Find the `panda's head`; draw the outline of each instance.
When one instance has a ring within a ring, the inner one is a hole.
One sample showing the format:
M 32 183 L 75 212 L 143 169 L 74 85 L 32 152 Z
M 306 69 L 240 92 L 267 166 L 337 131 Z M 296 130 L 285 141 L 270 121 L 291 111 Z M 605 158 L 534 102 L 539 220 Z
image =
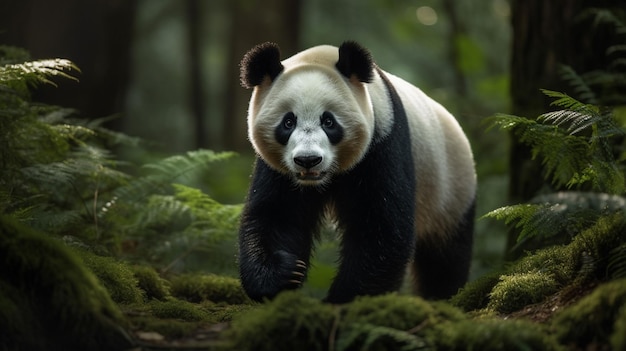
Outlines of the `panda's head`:
M 348 171 L 363 158 L 371 142 L 374 129 L 374 120 L 372 104 L 365 84 L 373 79 L 374 65 L 368 51 L 354 42 L 346 42 L 338 48 L 330 46 L 320 46 L 309 49 L 281 62 L 278 45 L 271 43 L 262 44 L 247 52 L 241 63 L 241 82 L 245 88 L 254 88 L 250 102 L 248 114 L 248 136 L 255 150 L 268 165 L 279 172 L 292 176 L 296 183 L 302 185 L 321 185 L 329 181 L 334 174 Z

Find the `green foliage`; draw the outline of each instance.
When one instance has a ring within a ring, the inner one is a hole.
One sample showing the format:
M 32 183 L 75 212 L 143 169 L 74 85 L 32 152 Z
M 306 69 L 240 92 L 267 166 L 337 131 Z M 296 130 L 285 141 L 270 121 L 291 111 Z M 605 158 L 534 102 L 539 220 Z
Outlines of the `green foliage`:
M 431 337 L 433 327 L 452 321 L 461 320 L 465 318 L 459 311 L 446 305 L 434 305 L 422 299 L 411 296 L 389 294 L 387 295 L 357 298 L 354 302 L 345 306 L 341 314 L 340 325 L 336 346 L 338 350 L 364 349 L 407 350 L 421 349 L 434 342 Z
M 507 270 L 507 274 L 526 274 L 532 272 L 538 272 L 546 275 L 553 279 L 560 286 L 565 286 L 575 279 L 580 265 L 579 255 L 580 253 L 574 250 L 574 245 L 555 245 L 529 253 L 524 257 L 509 266 Z
M 74 253 L 59 241 L 29 228 L 6 216 L 1 216 L 0 224 L 0 349 L 29 349 L 34 350 L 59 349 L 121 350 L 130 347 L 130 342 L 120 326 L 125 323 L 119 310 L 95 276 L 83 266 Z
M 485 351 L 514 350 L 524 351 L 529 350 L 563 350 L 564 348 L 558 344 L 554 337 L 550 335 L 547 329 L 538 324 L 523 320 L 486 319 L 488 320 L 467 320 L 442 328 L 438 328 L 439 333 L 435 350 L 448 351 L 477 350 Z
M 336 316 L 335 309 L 330 305 L 322 303 L 320 300 L 307 297 L 298 292 L 290 291 L 279 294 L 276 299 L 266 304 L 237 317 L 232 321 L 231 328 L 226 331 L 223 336 L 229 350 L 296 350 L 300 349 L 315 350 L 324 350 L 328 349 L 329 336 Z
M 243 290 L 238 279 L 228 277 L 213 275 L 185 274 L 171 279 L 171 289 L 172 295 L 178 298 L 193 302 L 201 302 L 207 300 L 213 302 L 223 302 L 231 304 L 245 304 L 251 302 Z
M 626 333 L 620 332 L 626 330 L 626 305 L 623 305 L 617 315 L 616 320 L 614 324 L 614 332 L 610 339 L 612 348 L 614 350 L 622 350 L 626 349 Z
M 304 296 L 297 292 L 284 292 L 274 300 L 235 317 L 230 328 L 223 335 L 224 349 L 253 350 L 298 349 L 343 351 L 348 350 L 504 350 L 563 350 L 547 327 L 522 320 L 506 320 L 490 317 L 471 319 L 460 311 L 444 302 L 428 302 L 418 297 L 393 294 L 357 298 L 354 302 L 343 305 L 332 306 Z
M 216 246 L 227 240 L 234 240 L 241 205 L 221 205 L 199 189 L 176 183 L 191 182 L 206 175 L 212 164 L 234 157 L 234 153 L 218 153 L 208 150 L 190 151 L 183 155 L 175 155 L 140 166 L 118 160 L 110 150 L 122 147 L 138 147 L 140 143 L 138 139 L 108 130 L 101 126 L 107 119 L 87 121 L 74 118 L 72 110 L 32 103 L 27 87 L 37 84 L 50 84 L 57 77 L 70 78 L 68 69 L 75 69 L 74 65 L 65 60 L 53 60 L 30 62 L 14 62 L 16 58 L 22 58 L 23 51 L 5 48 L 0 53 L 11 54 L 14 58 L 6 58 L 0 72 L 0 159 L 3 171 L 0 175 L 0 213 L 15 217 L 34 227 L 62 237 L 76 246 L 89 248 L 95 252 L 116 256 L 124 254 L 138 260 L 137 256 L 146 257 L 153 264 L 180 271 L 188 268 L 186 264 L 197 252 L 211 258 Z
M 544 176 L 556 188 L 570 190 L 537 196 L 528 203 L 503 207 L 487 213 L 485 217 L 498 219 L 515 228 L 518 234 L 516 250 L 521 247 L 531 248 L 568 243 L 582 233 L 592 228 L 603 238 L 614 237 L 605 233 L 601 227 L 595 227 L 604 219 L 619 215 L 623 218 L 626 207 L 626 199 L 622 196 L 626 191 L 623 157 L 620 153 L 623 148 L 621 144 L 625 134 L 612 109 L 584 103 L 562 93 L 544 90 L 547 96 L 554 99 L 553 103 L 559 110 L 542 114 L 535 120 L 509 115 L 498 115 L 490 119 L 492 127 L 498 126 L 517 135 L 521 141 L 531 147 L 533 158 L 539 158 L 544 166 Z M 624 240 L 612 241 L 614 250 L 609 256 L 612 262 L 610 266 L 616 277 L 625 274 L 626 252 L 620 248 Z M 594 101 L 591 88 L 586 87 L 581 77 L 577 87 L 577 93 Z M 600 243 L 587 237 L 591 252 L 599 250 Z M 574 260 L 582 260 L 581 251 L 573 250 Z M 603 256 L 593 254 L 586 262 L 593 263 L 595 259 Z M 573 82 L 577 76 L 568 70 L 569 80 Z M 585 265 L 595 272 L 593 265 Z M 611 230 L 618 230 L 619 225 Z
M 615 123 L 611 109 L 606 111 L 593 105 L 584 104 L 566 94 L 544 90 L 545 95 L 557 99 L 551 104 L 562 109 L 541 115 L 535 120 L 516 116 L 499 114 L 489 119 L 491 126 L 498 126 L 504 130 L 509 130 L 518 136 L 520 141 L 531 146 L 533 158 L 540 157 L 545 170 L 545 177 L 550 179 L 553 185 L 557 187 L 578 188 L 589 187 L 595 191 L 621 195 L 625 190 L 623 169 L 615 158 L 612 141 L 617 137 L 623 137 L 624 131 Z
M 501 275 L 499 283 L 495 285 L 490 294 L 490 300 L 487 308 L 503 314 L 507 314 L 518 310 L 527 305 L 538 303 L 548 296 L 556 292 L 559 286 L 552 276 L 538 271 L 533 271 L 526 273 L 521 273 L 510 275 Z
M 618 278 L 622 272 L 622 264 L 624 260 L 624 251 L 620 249 L 624 243 L 626 239 L 623 234 L 626 230 L 626 222 L 622 213 L 609 216 L 601 217 L 594 225 L 580 233 L 571 244 L 574 256 L 581 260 L 579 275 L 583 279 L 591 280 L 596 279 Z
M 101 283 L 105 286 L 113 300 L 118 303 L 125 304 L 138 303 L 143 301 L 143 291 L 139 289 L 138 281 L 129 266 L 111 257 L 104 257 L 85 251 L 78 251 L 79 255 L 82 259 L 86 267 L 90 269 L 98 278 Z
M 459 292 L 451 298 L 450 303 L 455 306 L 465 311 L 471 311 L 480 309 L 486 307 L 489 301 L 489 296 L 493 288 L 498 282 L 500 280 L 501 272 L 494 272 L 482 276 L 475 280 L 466 284 L 465 286 L 461 288 Z
M 583 349 L 588 345 L 607 344 L 614 333 L 613 340 L 619 339 L 619 335 L 624 335 L 623 330 L 615 328 L 617 322 L 622 323 L 620 313 L 626 304 L 626 280 L 620 279 L 602 285 L 580 300 L 573 306 L 563 310 L 554 317 L 552 325 L 560 342 L 564 344 L 572 344 L 577 345 Z
M 158 273 L 152 267 L 146 266 L 134 265 L 130 267 L 137 281 L 138 286 L 145 294 L 146 299 L 164 300 L 170 295 L 168 282 L 160 277 Z
M 153 301 L 149 303 L 150 308 L 153 316 L 163 319 L 179 319 L 179 320 L 195 322 L 205 320 L 209 317 L 206 311 L 204 311 L 197 305 L 184 301 L 171 299 L 173 300 L 161 301 Z

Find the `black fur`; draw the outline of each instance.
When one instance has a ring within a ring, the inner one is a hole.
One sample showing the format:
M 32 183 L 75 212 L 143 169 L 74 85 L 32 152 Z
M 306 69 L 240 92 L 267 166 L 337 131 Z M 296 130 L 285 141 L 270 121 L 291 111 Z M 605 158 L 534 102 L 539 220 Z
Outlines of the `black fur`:
M 256 162 L 246 205 L 242 214 L 239 236 L 239 254 L 240 274 L 243 288 L 252 299 L 260 301 L 264 298 L 272 298 L 282 290 L 298 288 L 304 280 L 310 256 L 314 235 L 318 232 L 320 215 L 324 204 L 324 196 L 315 189 L 294 187 L 293 180 L 271 169 L 260 157 Z M 305 264 L 304 270 L 298 264 L 299 259 Z
M 290 178 L 273 170 L 261 159 L 257 160 L 253 178 L 246 205 L 243 212 L 240 230 L 240 273 L 243 286 L 250 297 L 257 300 L 273 297 L 282 290 L 297 288 L 303 279 L 298 259 L 308 266 L 314 237 L 317 233 L 326 205 L 334 206 L 339 225 L 342 230 L 341 259 L 338 273 L 330 289 L 326 301 L 334 303 L 345 303 L 360 295 L 374 295 L 397 290 L 401 285 L 406 267 L 414 251 L 415 177 L 407 118 L 400 99 L 392 86 L 388 83 L 389 93 L 394 109 L 394 125 L 389 135 L 371 147 L 364 159 L 349 172 L 335 177 L 325 189 L 294 186 Z
M 274 131 L 274 136 L 277 142 L 283 145 L 287 145 L 289 139 L 291 135 L 295 129 L 297 122 L 297 118 L 293 112 L 287 112 L 283 117 L 281 123 L 277 125 Z
M 336 145 L 343 139 L 344 135 L 343 127 L 336 121 L 335 117 L 331 112 L 325 111 L 320 118 L 320 122 L 322 127 L 332 145 Z
M 366 83 L 372 82 L 374 75 L 373 68 L 374 70 L 374 65 L 373 60 L 369 51 L 361 46 L 357 43 L 352 41 L 345 41 L 339 48 L 339 58 L 336 67 L 345 77 L 352 78 L 352 76 L 356 76 L 359 81 Z
M 284 68 L 280 60 L 280 50 L 277 44 L 268 42 L 260 44 L 253 48 L 245 54 L 240 64 L 240 79 L 242 87 L 250 89 L 261 84 L 267 76 L 272 81 L 282 72 Z
M 474 201 L 454 230 L 446 240 L 436 241 L 417 240 L 414 262 L 414 268 L 417 276 L 418 294 L 427 299 L 447 299 L 458 292 L 459 288 L 463 286 L 468 280 L 473 240 L 473 229 L 475 210 L 475 201 Z M 441 237 L 443 233 L 437 233 L 434 237 Z

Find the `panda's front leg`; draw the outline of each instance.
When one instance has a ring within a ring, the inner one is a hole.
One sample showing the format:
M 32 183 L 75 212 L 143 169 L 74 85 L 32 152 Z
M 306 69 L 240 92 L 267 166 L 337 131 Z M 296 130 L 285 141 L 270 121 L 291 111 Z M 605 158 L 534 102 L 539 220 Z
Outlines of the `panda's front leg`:
M 377 295 L 395 291 L 401 287 L 407 266 L 413 254 L 415 245 L 414 224 L 414 205 L 412 188 L 400 192 L 398 187 L 389 189 L 384 182 L 370 186 L 363 182 L 353 182 L 358 187 L 336 201 L 336 209 L 343 232 L 340 254 L 341 258 L 339 269 L 325 301 L 332 303 L 343 303 L 348 302 L 361 295 Z M 344 188 L 351 188 L 345 184 Z
M 242 214 L 239 236 L 239 263 L 242 286 L 250 298 L 260 301 L 266 298 L 271 299 L 284 290 L 299 288 L 305 280 L 313 239 L 313 234 L 318 226 L 321 203 L 314 195 L 310 196 L 294 187 L 290 179 L 270 169 L 262 160 L 258 160 L 256 166 L 246 204 Z

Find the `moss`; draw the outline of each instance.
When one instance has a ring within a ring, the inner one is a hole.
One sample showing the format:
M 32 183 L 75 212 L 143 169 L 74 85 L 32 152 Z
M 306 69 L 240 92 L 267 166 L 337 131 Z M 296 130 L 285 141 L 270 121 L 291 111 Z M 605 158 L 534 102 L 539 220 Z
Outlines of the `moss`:
M 228 349 L 241 350 L 323 350 L 328 349 L 328 342 L 332 326 L 336 317 L 335 308 L 316 299 L 304 296 L 299 291 L 288 291 L 280 294 L 271 302 L 257 307 L 244 314 L 240 314 L 233 319 L 231 326 L 223 335 L 224 340 Z
M 206 320 L 210 317 L 207 312 L 201 309 L 199 305 L 190 303 L 186 301 L 173 299 L 166 301 L 158 301 L 156 300 L 149 303 L 150 308 L 153 315 L 158 318 L 165 319 L 177 319 L 185 321 L 201 321 Z
M 583 278 L 592 279 L 603 278 L 607 276 L 607 267 L 609 263 L 608 259 L 611 255 L 611 251 L 620 246 L 625 241 L 623 233 L 626 232 L 626 222 L 622 213 L 611 216 L 601 217 L 592 227 L 576 236 L 571 244 L 574 257 L 584 258 L 579 271 Z
M 116 350 L 130 348 L 130 342 L 121 327 L 126 324 L 121 313 L 108 294 L 93 274 L 85 268 L 80 259 L 66 246 L 42 233 L 34 231 L 7 217 L 0 217 L 0 306 L 0 334 L 8 332 L 0 337 L 0 349 L 63 349 Z
M 543 326 L 522 320 L 513 320 L 492 319 L 488 320 L 466 320 L 450 324 L 438 326 L 433 344 L 433 349 L 444 351 L 463 351 L 467 350 L 484 351 L 517 350 L 561 350 L 562 348 Z
M 225 302 L 231 304 L 243 304 L 251 302 L 243 290 L 239 280 L 234 278 L 214 275 L 186 274 L 177 277 L 171 280 L 171 292 L 173 296 L 192 302 L 200 302 L 204 300 L 209 300 L 213 302 Z
M 533 271 L 541 272 L 550 276 L 561 285 L 565 285 L 569 283 L 574 279 L 577 272 L 578 261 L 571 246 L 559 245 L 545 248 L 537 251 L 519 260 L 508 269 L 509 274 L 526 273 Z
M 610 339 L 611 345 L 613 350 L 626 350 L 626 333 L 623 331 L 626 331 L 626 305 L 623 305 L 618 313 L 615 324 L 614 323 L 613 334 Z
M 584 297 L 573 305 L 559 312 L 553 319 L 552 324 L 558 338 L 563 344 L 570 345 L 577 345 L 583 349 L 585 349 L 584 345 L 598 344 L 608 344 L 614 325 L 618 319 L 620 311 L 626 303 L 626 279 L 619 279 L 602 285 L 598 287 L 590 294 Z
M 462 313 L 456 309 L 443 304 L 437 305 L 428 302 L 419 297 L 407 295 L 400 295 L 396 293 L 386 294 L 386 295 L 358 297 L 355 301 L 345 306 L 342 312 L 342 316 L 341 321 L 342 325 L 348 325 L 352 323 L 364 323 L 383 326 L 403 330 L 408 330 L 424 323 L 435 324 L 442 320 L 453 319 L 462 319 Z M 435 306 L 440 306 L 438 310 Z
M 353 302 L 344 306 L 341 315 L 337 340 L 337 349 L 386 349 L 390 350 L 423 348 L 428 344 L 429 336 L 428 332 L 437 325 L 451 321 L 457 321 L 465 318 L 462 312 L 448 304 L 442 303 L 430 303 L 418 297 L 392 293 L 386 295 L 358 298 Z
M 455 295 L 450 300 L 451 304 L 465 311 L 477 310 L 486 307 L 489 301 L 489 295 L 494 287 L 498 282 L 502 273 L 498 271 L 481 277 L 467 284 Z
M 490 294 L 490 300 L 488 304 L 488 308 L 503 314 L 511 313 L 520 309 L 527 305 L 540 302 L 546 297 L 556 292 L 558 288 L 557 282 L 548 274 L 537 271 L 508 275 L 500 276 L 500 282 L 495 286 Z
M 138 303 L 143 301 L 143 292 L 139 288 L 137 279 L 128 265 L 118 261 L 115 258 L 99 256 L 90 252 L 84 251 L 79 251 L 80 256 L 87 267 L 94 273 L 109 292 L 112 299 L 117 303 L 126 304 Z
M 202 305 L 205 310 L 211 315 L 214 322 L 226 322 L 230 321 L 237 316 L 248 311 L 255 307 L 251 305 L 245 304 L 240 304 L 232 305 L 224 303 L 220 303 L 216 304 L 211 302 L 203 302 Z
M 159 275 L 152 267 L 134 265 L 130 267 L 137 281 L 138 287 L 143 290 L 146 298 L 149 299 L 165 300 L 170 295 L 168 283 L 163 279 Z

